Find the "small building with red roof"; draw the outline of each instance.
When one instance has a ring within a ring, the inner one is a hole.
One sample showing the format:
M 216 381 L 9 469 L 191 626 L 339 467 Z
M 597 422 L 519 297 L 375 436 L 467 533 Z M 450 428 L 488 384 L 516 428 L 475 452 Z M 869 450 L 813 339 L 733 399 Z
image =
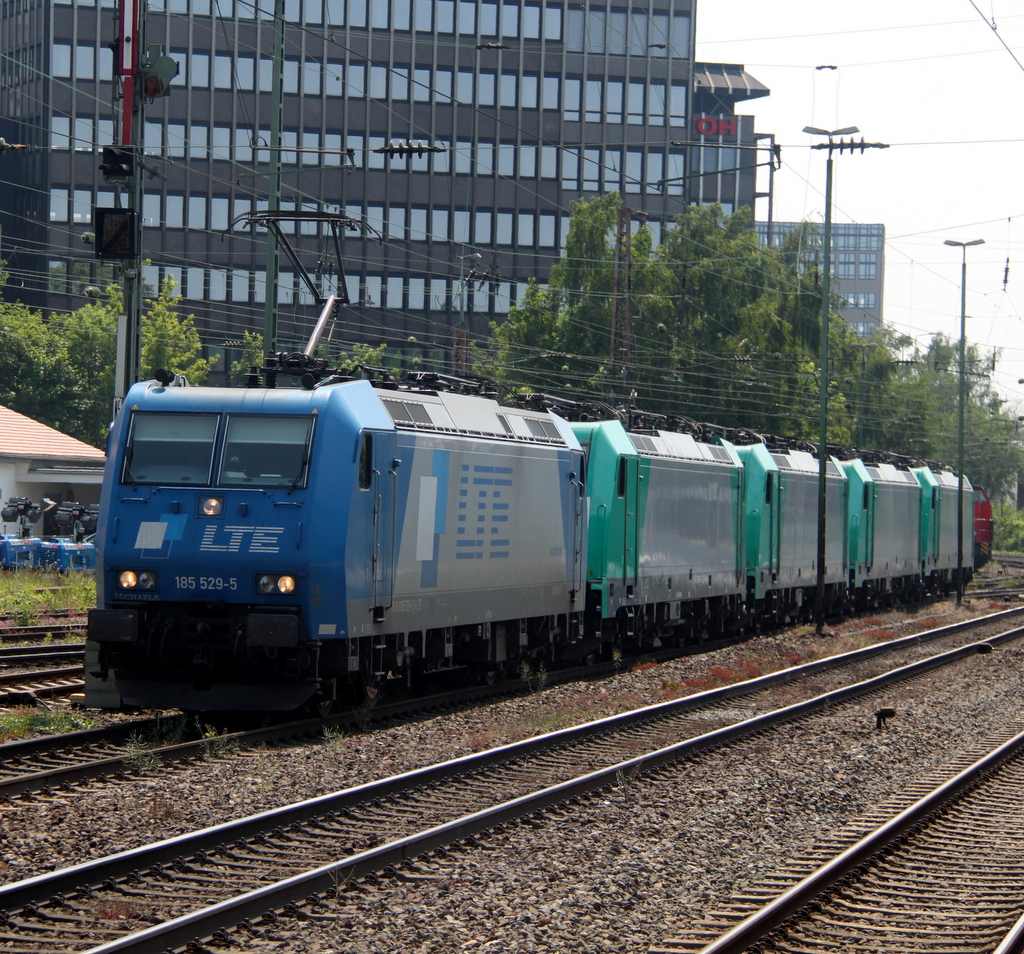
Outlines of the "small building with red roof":
M 103 451 L 10 409 L 0 405 L 0 504 L 14 497 L 25 497 L 38 505 L 45 497 L 59 504 L 73 502 L 89 505 L 99 505 L 105 456 Z M 0 524 L 0 532 L 17 533 L 16 525 Z M 37 534 L 51 531 L 40 526 L 32 529 Z

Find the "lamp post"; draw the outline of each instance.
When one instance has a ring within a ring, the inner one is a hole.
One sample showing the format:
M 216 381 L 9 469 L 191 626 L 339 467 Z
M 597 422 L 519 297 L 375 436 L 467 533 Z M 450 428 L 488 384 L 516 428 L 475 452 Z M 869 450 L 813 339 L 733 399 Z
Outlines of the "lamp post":
M 818 458 L 819 468 L 817 552 L 816 635 L 824 634 L 826 563 L 826 518 L 827 458 L 828 349 L 831 267 L 831 233 L 833 152 L 869 148 L 887 148 L 887 144 L 845 141 L 833 138 L 858 133 L 856 125 L 831 131 L 806 125 L 802 131 L 812 135 L 827 136 L 827 142 L 813 144 L 811 149 L 827 149 L 824 224 L 822 246 L 822 284 L 820 363 L 820 412 Z
M 984 240 L 980 239 L 964 242 L 946 239 L 944 245 L 961 248 L 962 256 L 961 279 L 961 297 L 959 359 L 958 443 L 958 481 L 957 554 L 957 584 L 956 606 L 961 607 L 963 592 L 964 474 L 964 443 L 966 387 L 965 381 L 966 359 L 965 331 L 966 315 L 966 248 L 984 244 Z

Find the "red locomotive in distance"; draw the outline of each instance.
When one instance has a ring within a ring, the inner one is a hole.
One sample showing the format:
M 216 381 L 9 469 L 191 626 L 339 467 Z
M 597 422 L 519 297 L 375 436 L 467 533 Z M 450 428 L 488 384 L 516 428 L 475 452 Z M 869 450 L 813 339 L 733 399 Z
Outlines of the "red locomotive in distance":
M 985 565 L 991 557 L 993 537 L 993 526 L 992 505 L 984 487 L 974 485 L 974 565 L 976 570 Z

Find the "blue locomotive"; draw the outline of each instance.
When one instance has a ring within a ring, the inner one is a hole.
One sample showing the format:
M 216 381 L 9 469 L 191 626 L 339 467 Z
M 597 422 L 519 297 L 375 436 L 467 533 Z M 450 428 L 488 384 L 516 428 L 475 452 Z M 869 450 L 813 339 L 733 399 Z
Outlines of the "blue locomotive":
M 625 649 L 694 642 L 809 616 L 816 594 L 818 463 L 813 446 L 606 408 L 585 408 L 534 394 L 510 407 L 456 379 L 421 374 L 404 383 L 307 375 L 301 387 L 189 388 L 169 376 L 133 387 L 112 430 L 98 528 L 98 605 L 89 618 L 91 678 L 115 685 L 115 704 L 200 710 L 327 710 L 354 686 L 371 698 L 390 680 L 412 684 L 434 673 L 466 672 L 486 681 L 512 670 Z M 956 477 L 939 466 L 849 453 L 830 456 L 827 466 L 825 596 L 830 609 L 887 603 L 957 586 Z M 965 481 L 965 508 L 970 508 L 963 581 L 972 573 L 973 490 Z
M 470 667 L 490 679 L 511 663 L 543 650 L 557 655 L 582 636 L 584 510 L 582 449 L 569 427 L 551 413 L 501 407 L 491 399 L 443 391 L 380 390 L 364 380 L 307 389 L 212 389 L 143 384 L 133 387 L 112 432 L 98 534 L 100 561 L 98 608 L 90 613 L 89 638 L 101 646 L 100 666 L 113 673 L 124 704 L 199 709 L 291 709 L 309 703 L 326 710 L 345 682 L 358 681 L 372 695 L 384 680 Z

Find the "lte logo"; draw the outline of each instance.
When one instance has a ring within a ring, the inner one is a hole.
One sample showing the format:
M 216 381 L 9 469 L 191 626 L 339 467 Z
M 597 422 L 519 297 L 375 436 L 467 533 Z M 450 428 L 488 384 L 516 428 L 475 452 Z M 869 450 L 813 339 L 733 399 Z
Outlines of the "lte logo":
M 242 551 L 244 543 L 248 545 L 244 548 L 250 553 L 280 553 L 280 536 L 284 531 L 284 527 L 264 527 L 220 526 L 212 524 L 206 527 L 199 547 L 200 551 L 233 553 Z
M 694 134 L 704 136 L 737 136 L 737 121 L 735 117 L 730 118 L 726 117 L 702 117 L 694 120 Z

